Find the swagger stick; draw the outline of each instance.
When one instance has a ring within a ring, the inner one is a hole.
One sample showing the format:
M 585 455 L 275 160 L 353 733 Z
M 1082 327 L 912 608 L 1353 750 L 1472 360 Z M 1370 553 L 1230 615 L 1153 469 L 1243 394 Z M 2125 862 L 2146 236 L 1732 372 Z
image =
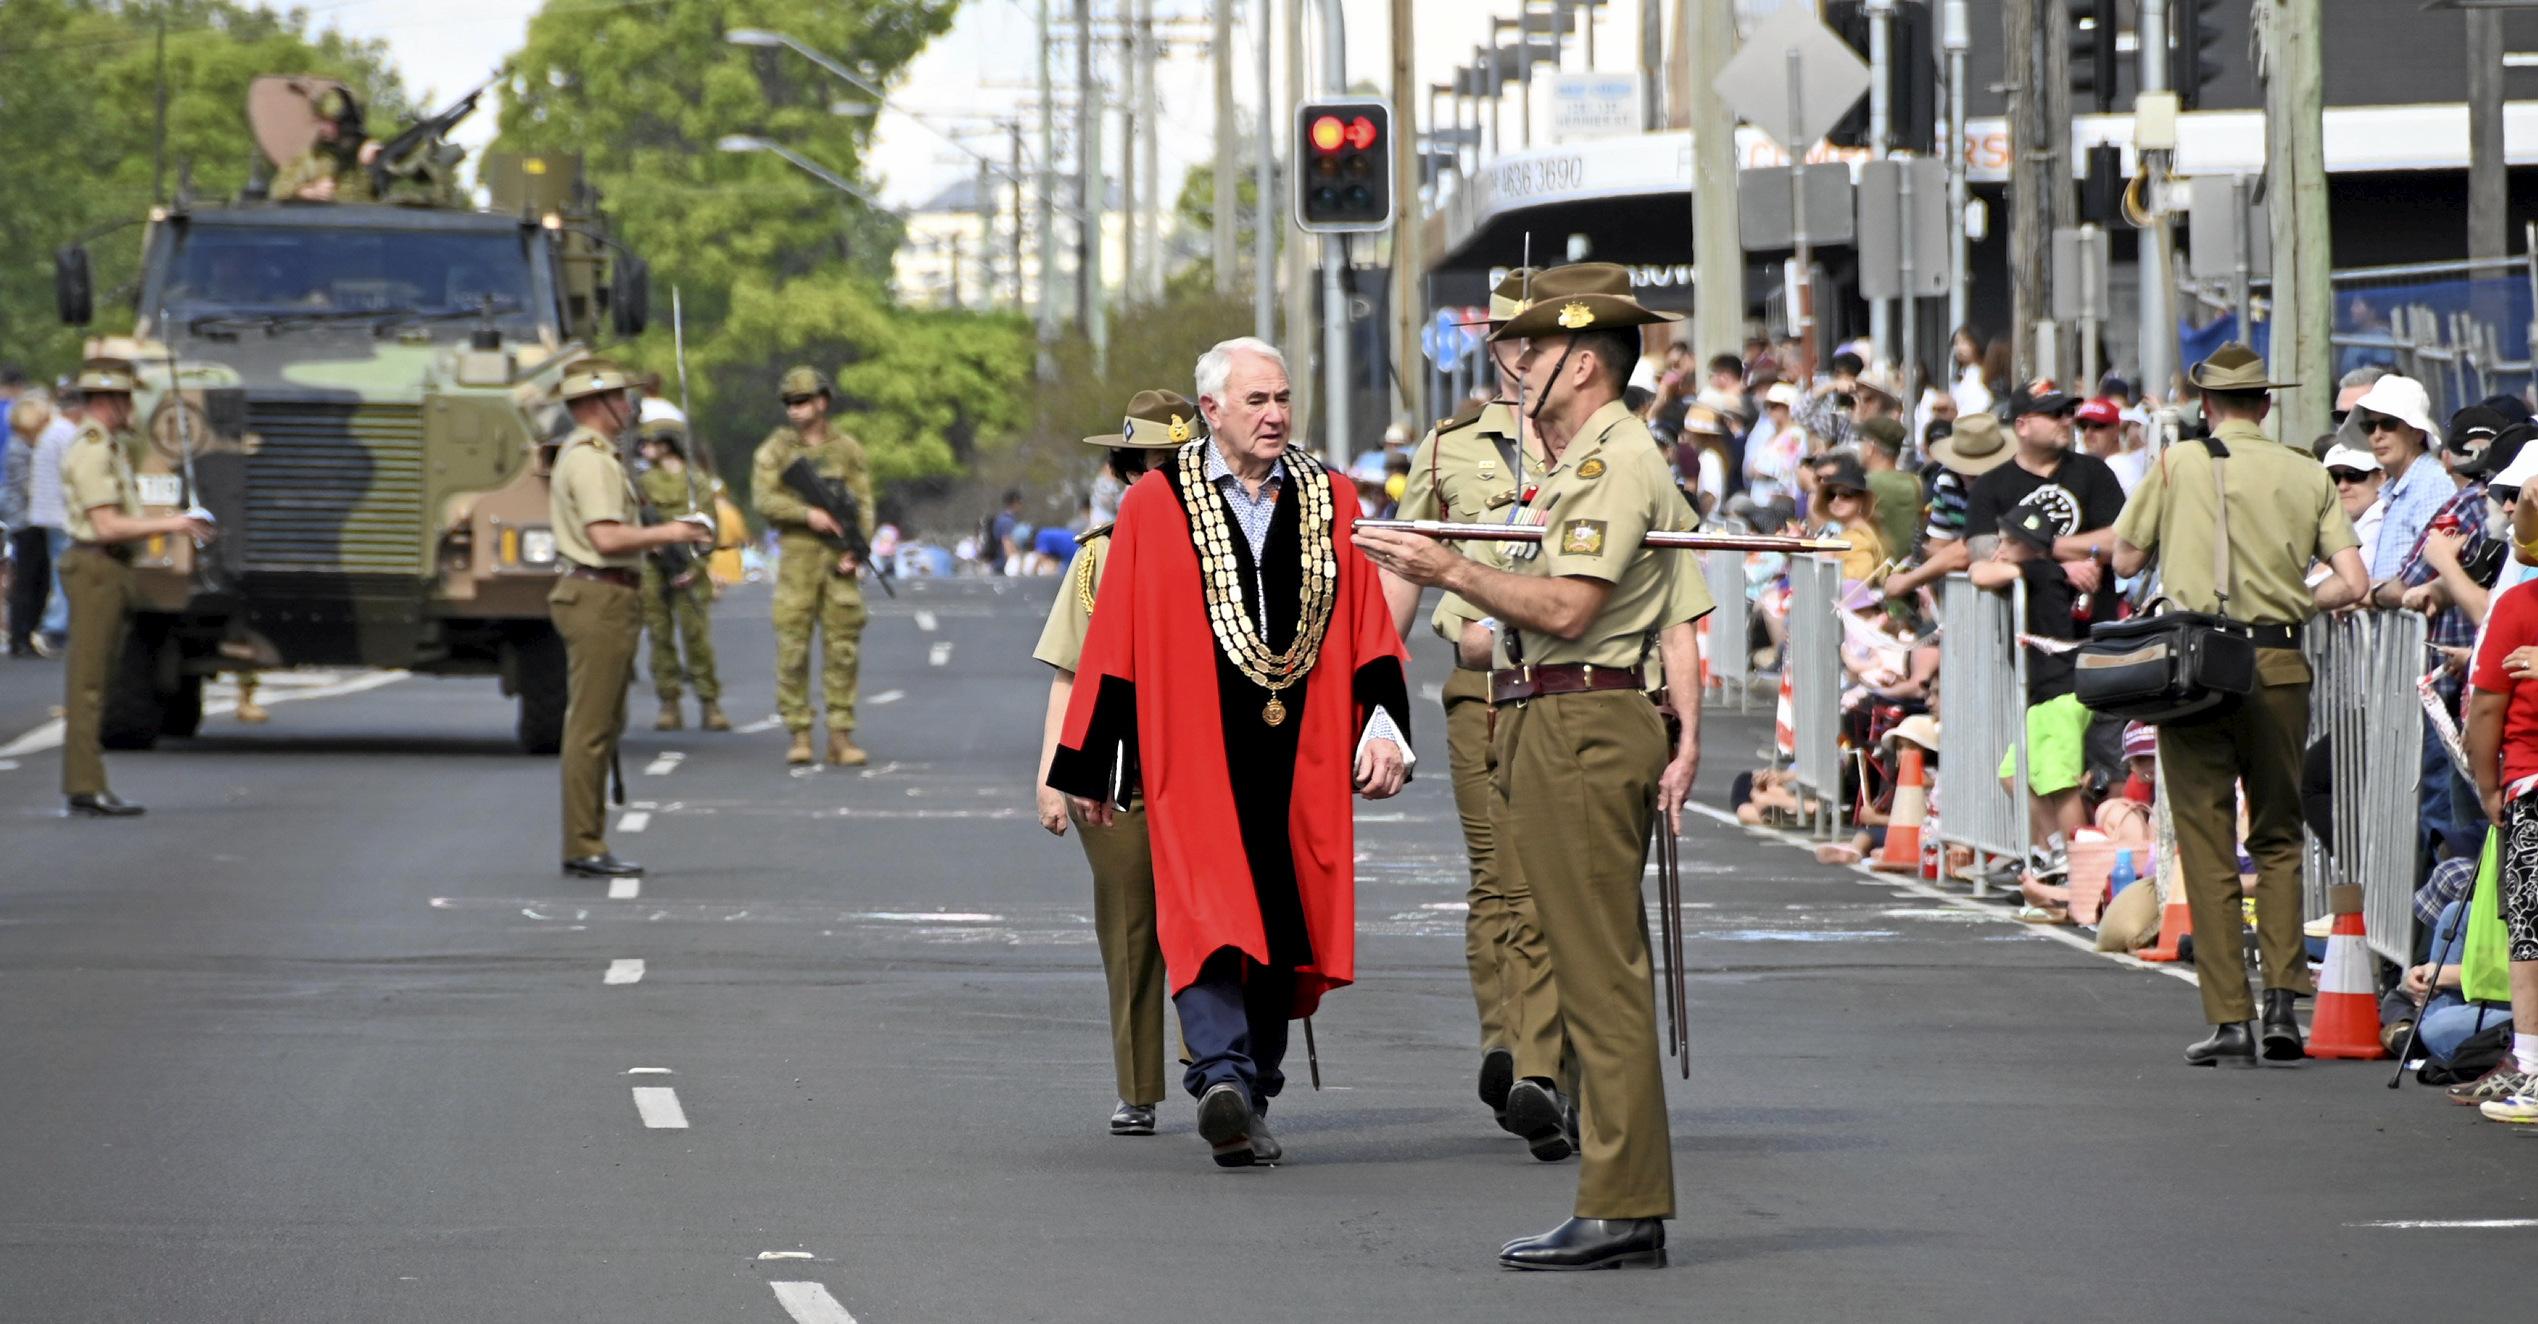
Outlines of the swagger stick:
M 1312 1018 L 1306 1015 L 1303 1020 L 1312 1087 L 1317 1091 L 1321 1090 L 1322 1082 L 1318 1059 L 1318 1047 L 1316 1043 Z
M 1724 550 L 1728 551 L 1804 553 L 1849 551 L 1850 544 L 1844 539 L 1665 531 L 1652 530 L 1642 537 L 1642 546 L 1670 550 Z M 1446 541 L 1541 543 L 1546 530 L 1540 525 L 1475 523 L 1444 521 L 1358 520 L 1355 528 L 1409 533 Z

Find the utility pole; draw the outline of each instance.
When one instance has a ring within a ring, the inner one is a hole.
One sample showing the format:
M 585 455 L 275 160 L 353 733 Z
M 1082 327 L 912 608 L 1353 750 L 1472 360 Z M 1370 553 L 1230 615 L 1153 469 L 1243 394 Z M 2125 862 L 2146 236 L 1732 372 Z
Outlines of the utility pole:
M 2323 385 L 2332 381 L 2330 223 L 2323 153 L 2323 78 L 2321 0 L 2279 0 L 2272 5 L 2267 31 L 2268 200 L 2272 231 L 2272 276 L 2271 367 L 2279 378 Z M 2331 426 L 2327 408 L 2332 398 L 2323 388 L 2278 393 L 2276 438 L 2301 446 Z
M 2164 401 L 2173 397 L 2176 372 L 2177 323 L 2172 304 L 2173 231 L 2159 195 L 2168 175 L 2170 153 L 2165 149 L 2145 151 L 2141 169 L 2152 219 L 2138 232 L 2140 313 L 2139 351 L 2141 390 Z M 2143 97 L 2167 93 L 2171 86 L 2168 52 L 2169 15 L 2168 0 L 2142 0 L 2136 25 L 2141 38 L 2140 84 Z
M 979 222 L 978 251 L 979 279 L 979 301 L 982 308 L 991 308 L 994 304 L 998 284 L 994 267 L 997 250 L 996 225 L 999 208 L 993 170 L 989 162 L 982 156 L 976 164 L 974 201 Z
M 1947 312 L 1952 347 L 1954 331 L 1967 325 L 1971 280 L 1969 242 L 1964 223 L 1970 192 L 1964 140 L 1968 98 L 1967 60 L 1970 43 L 1970 27 L 1966 0 L 1944 0 L 1942 41 L 1947 57 L 1949 98 L 1947 140 L 1945 146 L 1949 185 L 1949 222 L 1951 260 Z M 2144 0 L 2144 14 L 2162 0 Z M 1950 379 L 1955 374 L 1952 356 L 1946 365 Z M 2145 49 L 2145 69 L 2151 58 Z
M 2467 73 L 2466 94 L 2469 116 L 2468 253 L 2471 258 L 2494 258 L 2506 256 L 2507 179 L 2504 134 L 2504 40 L 2500 10 L 2469 9 L 2462 11 L 2466 32 Z
M 1120 41 L 1121 67 L 1120 137 L 1123 226 L 1121 277 L 1122 304 L 1128 304 L 1141 297 L 1141 229 L 1146 210 L 1141 204 L 1141 184 L 1151 188 L 1151 181 L 1141 181 L 1136 115 L 1142 100 L 1144 58 L 1137 24 L 1132 20 L 1128 0 L 1120 0 L 1122 24 Z
M 1008 175 L 1012 216 L 1008 255 L 1014 309 L 1019 312 L 1025 308 L 1024 244 L 1025 215 L 1023 159 L 1023 126 L 1019 116 L 1005 121 L 1009 137 L 1009 162 Z
M 1644 96 L 1642 121 L 1644 130 L 1653 132 L 1666 126 L 1660 89 L 1665 87 L 1664 27 L 1662 6 L 1658 0 L 1640 0 L 1639 66 Z M 1733 41 L 1733 15 L 1724 11 L 1730 7 L 1715 0 L 1679 0 L 1690 8 L 1723 11 L 1706 16 L 1712 19 L 1724 19 Z M 1587 14 L 1590 36 L 1595 15 L 1590 9 Z M 1695 87 L 1707 92 L 1708 83 L 1696 82 Z M 1697 121 L 1703 113 L 1695 108 L 1693 118 Z M 1696 61 L 1704 58 L 1696 51 L 1693 56 Z M 1592 66 L 1591 45 L 1588 63 Z M 1715 99 L 1713 94 L 1701 99 Z M 1525 39 L 1520 30 L 1520 41 Z
M 2077 204 L 2070 170 L 2073 116 L 2069 42 L 2065 33 L 2067 7 L 2058 0 L 2046 0 L 2035 26 L 2042 59 L 2040 79 L 2044 117 L 2041 166 L 2045 196 L 2048 252 L 2051 232 L 2070 229 L 2077 224 Z M 2065 328 L 2056 322 L 2050 332 L 2050 375 L 2082 392 L 2094 385 L 2071 381 L 2077 362 L 2076 352 L 2066 352 L 2061 343 Z M 2050 288 L 2049 264 L 2044 288 Z M 2050 316 L 2040 308 L 2038 316 Z
M 1284 272 L 1281 283 L 1285 298 L 1279 344 L 1289 359 L 1300 405 L 1293 414 L 1291 437 L 1309 438 L 1311 422 L 1332 403 L 1312 389 L 1315 352 L 1312 334 L 1314 290 L 1310 237 L 1294 229 L 1281 207 L 1279 225 L 1289 238 L 1284 247 Z M 1302 101 L 1306 63 L 1303 34 L 1305 0 L 1289 0 L 1282 19 L 1286 44 L 1284 101 L 1269 112 L 1282 133 L 1293 134 L 1294 107 Z M 1285 159 L 1294 163 L 1301 153 L 1290 143 Z
M 1107 333 L 1102 275 L 1102 223 L 1106 203 L 1101 144 L 1102 106 L 1094 71 L 1094 37 L 1091 0 L 1074 0 L 1078 81 L 1077 127 L 1078 259 L 1079 317 L 1092 350 L 1094 372 L 1107 371 Z
M 1253 267 L 1254 337 L 1273 344 L 1277 340 L 1273 291 L 1280 232 L 1276 225 L 1275 196 L 1275 128 L 1273 58 L 1275 0 L 1256 0 L 1255 44 L 1256 74 L 1259 102 L 1256 130 L 1254 263 Z
M 1235 89 L 1232 42 L 1234 0 L 1214 0 L 1212 46 L 1215 104 L 1215 155 L 1213 171 L 1212 248 L 1215 291 L 1220 298 L 1231 298 L 1236 288 L 1238 187 L 1237 183 Z
M 1055 244 L 1054 201 L 1056 183 L 1052 36 L 1050 18 L 1050 0 L 1037 0 L 1036 12 L 1038 29 L 1039 159 L 1036 194 L 1035 243 L 1038 259 L 1037 312 L 1038 334 L 1038 379 L 1044 382 L 1054 379 L 1056 368 L 1051 350 L 1058 336 L 1057 287 L 1059 267 Z
M 1738 168 L 1734 138 L 1734 114 L 1712 88 L 1738 46 L 1734 17 L 1727 7 L 1698 0 L 1680 0 L 1677 11 L 1678 45 L 1686 58 L 1675 63 L 1683 74 L 1668 97 L 1678 115 L 1688 115 L 1693 159 L 1694 349 L 1702 357 L 1740 349 L 1746 303 L 1737 206 Z M 1650 103 L 1657 101 L 1651 85 Z
M 1159 145 L 1158 66 L 1164 51 L 1155 34 L 1154 0 L 1138 0 L 1137 33 L 1144 53 L 1140 64 L 1141 94 L 1138 104 L 1140 167 L 1147 195 L 1142 253 L 1145 263 L 1139 280 L 1146 301 L 1157 302 L 1162 296 L 1163 234 L 1175 200 L 1160 174 Z
M 2009 86 L 2007 123 L 2011 154 L 2008 199 L 2011 216 L 2011 254 L 2013 378 L 2021 382 L 2032 377 L 2036 356 L 2033 342 L 2034 328 L 2046 308 L 2045 277 L 2050 210 L 2047 197 L 2051 172 L 2043 154 L 2044 118 L 2037 53 L 2036 0 L 2009 0 L 2004 6 L 2004 69 Z
M 1869 145 L 1873 159 L 1884 160 L 1892 156 L 1891 54 L 1892 50 L 1892 0 L 1868 0 L 1864 7 L 1869 22 Z M 1872 357 L 1885 362 L 1894 360 L 1892 305 L 1885 299 L 1869 300 Z M 1911 240 L 1907 227 L 1903 242 L 1908 247 Z M 1909 390 L 1910 366 L 1906 365 L 1905 378 Z M 1901 301 L 1909 315 L 1910 298 Z
M 1420 195 L 1417 144 L 1422 130 L 1433 136 L 1436 126 L 1432 116 L 1424 126 L 1413 119 L 1416 97 L 1414 0 L 1391 0 L 1391 95 L 1395 110 L 1393 153 L 1395 177 L 1391 349 L 1401 413 L 1414 421 L 1427 412 L 1410 384 L 1414 377 L 1424 386 L 1428 375 L 1414 371 L 1424 317 Z

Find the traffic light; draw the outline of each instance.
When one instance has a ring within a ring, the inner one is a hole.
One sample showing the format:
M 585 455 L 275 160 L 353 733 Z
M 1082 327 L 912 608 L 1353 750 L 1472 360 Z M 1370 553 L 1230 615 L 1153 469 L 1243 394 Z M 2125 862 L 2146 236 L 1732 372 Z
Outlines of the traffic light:
M 1311 233 L 1346 233 L 1384 230 L 1393 222 L 1395 188 L 1390 108 L 1380 101 L 1354 99 L 1303 103 L 1298 107 L 1295 139 L 1301 159 L 1295 172 L 1295 214 L 1299 227 Z
M 1934 150 L 1939 107 L 1936 46 L 1930 6 L 1923 0 L 1892 0 L 1888 79 L 1889 129 L 1894 150 L 1928 154 Z M 1866 0 L 1831 0 L 1825 11 L 1826 24 L 1863 59 L 1870 58 L 1873 22 Z M 1864 98 L 1825 137 L 1836 148 L 1870 149 L 1868 98 Z
M 2171 48 L 2170 82 L 2179 96 L 2182 109 L 2198 109 L 2204 89 L 2221 75 L 2222 66 L 2222 0 L 2178 0 L 2170 15 L 2177 34 Z
M 2074 94 L 2089 99 L 2096 113 L 2111 113 L 2118 104 L 2117 0 L 2071 0 L 2066 11 L 2071 30 L 2069 44 L 2069 68 Z

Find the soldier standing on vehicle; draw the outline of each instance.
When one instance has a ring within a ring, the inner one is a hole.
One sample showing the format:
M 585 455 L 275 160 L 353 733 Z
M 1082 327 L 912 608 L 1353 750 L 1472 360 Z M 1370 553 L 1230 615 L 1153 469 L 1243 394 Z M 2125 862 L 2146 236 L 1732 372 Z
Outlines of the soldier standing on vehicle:
M 683 684 L 697 695 L 700 727 L 709 732 L 729 731 L 731 723 L 718 705 L 720 690 L 709 619 L 714 590 L 703 555 L 690 559 L 674 578 L 667 577 L 659 561 L 647 557 L 642 568 L 645 627 L 651 639 L 650 667 L 661 709 L 654 729 L 668 732 L 684 729 L 680 702 Z M 641 425 L 641 446 L 650 465 L 637 482 L 643 501 L 667 521 L 698 514 L 712 518 L 712 492 L 704 483 L 691 488 L 686 453 L 689 443 L 685 427 L 673 419 L 658 419 Z
M 649 550 L 676 544 L 711 544 L 714 534 L 706 525 L 679 519 L 647 527 L 638 522 L 634 492 L 614 441 L 634 417 L 630 378 L 615 364 L 593 358 L 571 367 L 557 389 L 577 426 L 559 447 L 551 476 L 551 524 L 563 571 L 549 597 L 550 615 L 567 649 L 568 697 L 561 752 L 565 873 L 593 877 L 639 877 L 642 866 L 613 856 L 603 836 L 607 782 L 616 755 L 642 622 L 640 568 Z
M 90 359 L 75 383 L 87 398 L 86 418 L 60 463 L 69 543 L 59 569 L 70 612 L 63 745 L 63 789 L 71 816 L 118 817 L 142 815 L 143 807 L 121 800 L 109 790 L 102 755 L 102 724 L 108 684 L 119 659 L 133 596 L 132 545 L 155 536 L 189 536 L 200 546 L 214 535 L 210 522 L 187 515 L 144 517 L 130 458 L 138 442 L 130 435 L 136 379 L 132 365 L 120 359 Z
M 316 141 L 285 165 L 268 187 L 267 196 L 277 200 L 356 203 L 375 200 L 367 168 L 380 156 L 381 144 L 364 136 L 362 108 L 347 90 L 330 86 L 311 101 L 317 117 Z
M 827 710 L 827 761 L 835 767 L 867 764 L 869 756 L 853 743 L 860 635 L 868 618 L 858 582 L 858 558 L 826 541 L 844 534 L 835 517 L 812 506 L 783 482 L 782 473 L 796 458 L 806 458 L 821 476 L 844 483 L 856 498 L 858 521 L 867 539 L 875 526 L 870 464 L 860 443 L 830 427 L 831 392 L 825 377 L 809 366 L 796 366 L 782 376 L 779 389 L 789 423 L 774 430 L 754 455 L 751 491 L 753 505 L 778 534 L 779 557 L 772 613 L 777 636 L 776 701 L 779 716 L 792 735 L 786 763 L 802 767 L 815 759 L 811 733 L 816 716 L 809 699 L 809 660 L 814 627 L 823 637 L 822 689 Z

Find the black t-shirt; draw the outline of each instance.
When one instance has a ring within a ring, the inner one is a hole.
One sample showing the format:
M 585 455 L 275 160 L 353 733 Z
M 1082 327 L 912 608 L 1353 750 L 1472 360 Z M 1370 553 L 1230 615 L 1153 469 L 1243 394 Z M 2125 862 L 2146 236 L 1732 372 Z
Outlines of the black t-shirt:
M 2025 584 L 2026 616 L 2025 633 L 2043 639 L 2076 641 L 2086 638 L 2089 622 L 2076 617 L 2077 594 L 2057 563 L 2041 557 L 2019 565 Z M 2026 694 L 2030 707 L 2075 691 L 2074 665 L 2071 653 L 2054 653 L 2028 644 Z
M 1996 535 L 2001 517 L 2039 489 L 2049 485 L 2060 488 L 2077 507 L 2079 516 L 2074 532 L 2104 529 L 2114 525 L 2126 504 L 2121 483 L 2104 461 L 2083 452 L 2067 451 L 2051 476 L 2037 476 L 2015 462 L 2000 465 L 1974 480 L 1967 499 L 1965 535 L 1968 539 Z M 2090 602 L 2093 621 L 2113 621 L 2117 602 L 2112 571 L 2106 574 Z

